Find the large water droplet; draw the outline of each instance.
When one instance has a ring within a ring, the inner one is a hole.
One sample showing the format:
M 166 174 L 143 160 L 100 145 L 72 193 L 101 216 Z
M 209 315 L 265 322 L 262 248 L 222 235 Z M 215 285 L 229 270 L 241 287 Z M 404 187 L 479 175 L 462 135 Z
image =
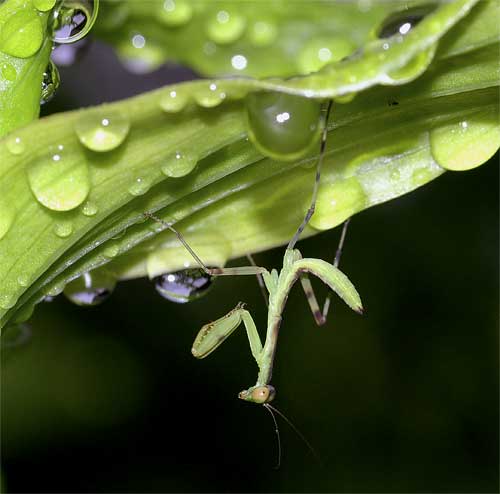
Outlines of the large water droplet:
M 207 293 L 212 283 L 212 277 L 208 275 L 201 269 L 196 268 L 194 269 L 187 269 L 171 273 L 164 274 L 153 279 L 157 291 L 167 300 L 178 303 L 185 303 L 196 299 Z
M 250 93 L 246 99 L 246 106 L 248 122 L 248 133 L 250 138 L 259 151 L 272 158 L 282 160 L 293 160 L 304 156 L 318 140 L 320 133 L 320 118 L 321 104 L 315 100 L 289 94 L 269 92 L 261 92 L 259 93 Z
M 42 12 L 45 12 L 53 8 L 56 2 L 56 0 L 33 0 L 33 4 L 36 9 Z
M 435 10 L 437 6 L 436 4 L 426 4 L 409 8 L 390 14 L 382 23 L 376 32 L 377 38 L 388 38 L 395 35 L 403 36 L 409 33 L 411 29 L 415 27 L 419 23 L 429 14 Z
M 6 141 L 6 146 L 9 151 L 14 155 L 18 155 L 22 154 L 25 150 L 25 145 L 22 138 L 20 136 L 14 135 L 9 137 L 8 137 Z
M 63 238 L 69 237 L 73 232 L 73 225 L 71 221 L 68 220 L 64 221 L 60 221 L 54 224 L 54 232 L 58 237 Z
M 210 108 L 214 107 L 218 105 L 226 98 L 226 94 L 224 91 L 220 90 L 216 83 L 213 82 L 206 85 L 204 85 L 195 89 L 193 96 L 197 104 L 205 108 Z
M 193 13 L 193 9 L 189 2 L 185 0 L 165 0 L 161 6 L 159 12 L 159 20 L 169 27 L 175 27 L 185 25 L 192 17 Z
M 87 163 L 81 159 L 81 156 L 74 153 L 67 153 L 63 144 L 49 148 L 48 154 L 39 157 L 30 164 L 27 169 L 28 178 L 31 189 L 37 200 L 47 208 L 58 211 L 67 211 L 78 207 L 86 198 L 90 189 L 90 181 Z
M 174 89 L 176 90 L 171 90 L 160 98 L 160 106 L 165 112 L 170 113 L 175 113 L 179 112 L 185 108 L 188 102 L 188 95 L 178 89 Z
M 52 100 L 55 95 L 60 84 L 60 79 L 59 72 L 56 66 L 51 59 L 43 75 L 42 84 L 42 89 L 40 103 L 42 105 L 47 103 Z
M 54 41 L 61 44 L 73 43 L 86 36 L 92 27 L 97 17 L 99 0 L 78 0 L 78 2 L 64 2 L 59 10 L 55 14 L 55 24 L 56 22 Z
M 116 278 L 107 271 L 101 269 L 83 274 L 83 275 L 67 284 L 64 290 L 64 295 L 72 302 L 80 306 L 96 306 L 108 299 L 112 293 L 116 285 Z
M 207 21 L 206 28 L 207 36 L 213 41 L 219 44 L 225 44 L 234 42 L 242 36 L 246 26 L 246 22 L 244 18 L 235 12 L 231 12 L 227 10 L 219 10 Z
M 75 130 L 80 141 L 83 145 L 92 150 L 98 152 L 105 152 L 116 148 L 124 141 L 128 134 L 130 127 L 130 122 L 128 118 L 117 110 L 104 110 L 85 114 L 75 122 Z
M 174 156 L 166 161 L 161 167 L 162 173 L 169 177 L 175 178 L 182 177 L 188 174 L 195 168 L 197 161 L 193 156 L 180 152 L 176 152 Z
M 0 24 L 0 51 L 12 56 L 22 58 L 27 58 L 33 55 L 40 49 L 43 39 L 43 29 L 42 24 L 37 12 L 28 6 L 16 10 L 5 17 Z

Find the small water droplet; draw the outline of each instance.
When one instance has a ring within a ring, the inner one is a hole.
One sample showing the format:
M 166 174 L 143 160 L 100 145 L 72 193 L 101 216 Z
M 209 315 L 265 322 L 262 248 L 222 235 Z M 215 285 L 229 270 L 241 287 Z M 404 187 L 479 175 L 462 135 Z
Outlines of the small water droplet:
M 403 36 L 409 33 L 411 29 L 420 23 L 425 17 L 436 9 L 437 4 L 426 4 L 409 8 L 407 7 L 400 11 L 390 14 L 382 23 L 376 33 L 377 37 L 382 39 L 391 37 L 395 35 Z
M 119 253 L 120 252 L 120 248 L 119 244 L 112 242 L 107 245 L 106 246 L 103 252 L 103 253 L 106 258 L 112 258 L 116 257 Z
M 216 106 L 220 104 L 226 97 L 226 93 L 220 90 L 216 84 L 213 82 L 195 89 L 193 96 L 197 104 L 205 108 L 211 108 Z
M 298 56 L 297 63 L 299 70 L 302 74 L 307 74 L 318 71 L 326 65 L 330 63 L 342 60 L 354 52 L 355 45 L 345 38 L 335 37 L 329 38 L 313 38 L 303 46 Z
M 80 0 L 77 2 L 64 2 L 59 10 L 55 12 L 55 35 L 53 39 L 55 43 L 64 44 L 73 43 L 81 39 L 88 34 L 94 23 L 97 17 L 99 0 Z
M 390 179 L 395 182 L 399 181 L 401 177 L 401 174 L 399 170 L 397 169 L 395 169 L 391 171 L 390 175 Z
M 22 274 L 18 276 L 17 280 L 19 285 L 23 287 L 24 287 L 28 286 L 30 278 L 29 277 L 27 274 Z
M 277 38 L 278 32 L 276 25 L 272 22 L 263 20 L 260 20 L 253 23 L 250 27 L 248 35 L 251 42 L 254 46 L 261 47 L 268 46 L 272 44 Z
M 94 216 L 98 211 L 98 206 L 94 203 L 90 201 L 86 201 L 82 206 L 82 214 L 86 216 Z
M 57 236 L 61 238 L 65 238 L 69 236 L 73 233 L 73 226 L 71 222 L 72 221 L 60 221 L 54 224 L 54 232 Z
M 44 36 L 42 24 L 38 12 L 31 8 L 25 6 L 24 8 L 19 8 L 8 14 L 2 19 L 2 23 L 0 31 L 0 51 L 4 52 L 5 54 L 20 58 L 27 58 L 33 55 L 40 49 Z
M 25 145 L 21 137 L 14 135 L 15 136 L 8 137 L 6 141 L 6 146 L 9 151 L 14 155 L 18 155 L 22 154 L 25 150 Z
M 193 13 L 193 9 L 190 3 L 185 0 L 166 0 L 160 5 L 159 16 L 159 20 L 169 27 L 176 27 L 184 25 L 191 20 Z
M 176 152 L 174 156 L 166 161 L 161 168 L 163 174 L 169 177 L 175 178 L 182 177 L 188 174 L 196 167 L 197 161 L 193 156 L 180 152 Z
M 17 302 L 17 298 L 14 294 L 10 293 L 1 293 L 0 296 L 0 308 L 7 310 L 10 309 L 15 306 L 16 302 Z
M 137 177 L 132 184 L 128 189 L 129 193 L 134 196 L 139 196 L 147 193 L 151 186 L 153 181 L 147 177 Z
M 165 112 L 170 113 L 176 113 L 182 111 L 186 106 L 188 102 L 188 95 L 183 92 L 184 91 L 177 89 L 172 89 L 162 96 L 160 100 L 160 106 Z
M 77 305 L 82 306 L 95 306 L 100 304 L 110 297 L 116 285 L 116 278 L 105 270 L 99 269 L 99 270 L 86 273 L 67 284 L 64 290 L 64 296 Z
M 33 6 L 38 10 L 42 12 L 45 12 L 53 8 L 56 2 L 56 0 L 33 0 Z
M 78 207 L 86 198 L 90 189 L 90 181 L 87 163 L 76 153 L 66 150 L 63 144 L 51 146 L 47 155 L 43 155 L 31 162 L 27 169 L 28 180 L 31 189 L 37 200 L 47 208 L 58 211 L 67 211 Z
M 43 75 L 41 96 L 40 103 L 42 105 L 47 103 L 53 99 L 55 95 L 60 84 L 60 79 L 59 72 L 56 66 L 51 59 Z
M 245 18 L 235 12 L 231 12 L 227 10 L 219 10 L 207 21 L 206 28 L 207 36 L 216 43 L 221 44 L 225 44 L 232 43 L 240 38 L 245 30 L 246 24 Z
M 45 298 L 53 298 L 59 295 L 63 292 L 64 288 L 64 282 L 58 282 L 47 288 L 45 293 L 46 297 Z M 48 300 L 51 301 L 53 300 Z
M 0 72 L 3 79 L 12 82 L 16 80 L 17 76 L 17 72 L 15 68 L 12 64 L 5 62 L 3 62 L 0 66 Z
M 250 93 L 246 99 L 246 105 L 248 125 L 248 133 L 251 140 L 260 152 L 272 158 L 282 160 L 293 160 L 304 156 L 318 140 L 320 133 L 320 116 L 321 106 L 318 101 L 298 96 L 271 92 L 261 92 L 259 93 Z
M 81 143 L 87 148 L 97 152 L 104 152 L 112 150 L 116 148 L 123 143 L 129 132 L 130 128 L 130 121 L 126 116 L 117 110 L 109 109 L 105 111 L 99 111 L 86 114 L 76 121 L 75 126 L 76 133 Z
M 161 275 L 153 279 L 156 289 L 161 296 L 170 301 L 178 303 L 185 303 L 199 298 L 207 293 L 212 284 L 212 277 L 199 268 L 187 269 Z

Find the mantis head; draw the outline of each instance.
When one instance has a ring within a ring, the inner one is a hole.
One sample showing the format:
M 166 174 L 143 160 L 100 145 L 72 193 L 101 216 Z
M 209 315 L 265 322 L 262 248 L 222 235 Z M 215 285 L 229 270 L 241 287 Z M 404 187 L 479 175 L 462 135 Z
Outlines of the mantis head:
M 274 399 L 276 392 L 274 387 L 270 385 L 263 385 L 259 386 L 254 386 L 246 390 L 241 391 L 238 396 L 240 399 L 251 402 L 259 404 L 263 404 L 271 402 Z

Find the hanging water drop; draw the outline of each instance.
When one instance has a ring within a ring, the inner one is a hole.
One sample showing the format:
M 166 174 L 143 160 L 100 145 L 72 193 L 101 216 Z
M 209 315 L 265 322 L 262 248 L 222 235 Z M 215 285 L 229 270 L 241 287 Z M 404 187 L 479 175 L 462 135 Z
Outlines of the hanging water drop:
M 396 35 L 403 36 L 407 34 L 429 14 L 435 10 L 437 6 L 436 4 L 425 4 L 402 10 L 391 14 L 383 21 L 376 34 L 379 39 L 388 38 Z
M 169 177 L 174 178 L 182 177 L 190 173 L 195 167 L 197 163 L 197 160 L 189 154 L 185 154 L 180 152 L 176 152 L 174 156 L 166 161 L 161 168 L 163 174 Z
M 99 0 L 78 0 L 78 2 L 64 2 L 59 10 L 55 14 L 55 35 L 53 39 L 55 43 L 64 44 L 73 43 L 86 36 L 92 27 L 97 17 Z
M 42 85 L 40 104 L 42 105 L 47 103 L 53 99 L 56 93 L 60 83 L 60 79 L 59 72 L 56 66 L 51 59 L 46 69 L 43 74 Z
M 206 27 L 207 36 L 216 43 L 221 44 L 226 44 L 234 42 L 242 36 L 246 26 L 246 21 L 242 16 L 234 12 L 230 12 L 226 10 L 220 10 L 208 20 Z
M 82 306 L 95 306 L 100 304 L 110 297 L 116 285 L 116 279 L 112 274 L 107 271 L 100 269 L 100 270 L 84 273 L 83 275 L 67 284 L 63 292 L 66 298 L 77 305 Z
M 246 99 L 246 106 L 249 137 L 260 152 L 269 157 L 280 160 L 292 160 L 297 159 L 307 154 L 317 142 L 320 134 L 320 117 L 321 105 L 318 101 L 299 96 L 282 93 L 266 92 L 250 93 Z
M 112 150 L 116 148 L 123 143 L 129 132 L 130 128 L 130 121 L 126 116 L 117 110 L 110 110 L 88 113 L 81 117 L 75 124 L 75 131 L 81 143 L 87 148 L 97 152 L 104 152 Z
M 165 0 L 161 6 L 159 12 L 159 20 L 169 27 L 176 27 L 184 25 L 192 19 L 193 9 L 190 3 L 185 0 Z
M 206 294 L 212 285 L 212 277 L 199 268 L 187 269 L 165 274 L 154 278 L 155 288 L 161 296 L 170 301 L 178 303 L 184 303 L 192 301 Z
M 0 51 L 4 52 L 5 54 L 20 58 L 28 58 L 35 54 L 40 48 L 42 44 L 44 35 L 41 20 L 36 10 L 25 6 L 14 11 L 2 18 L 0 25 Z

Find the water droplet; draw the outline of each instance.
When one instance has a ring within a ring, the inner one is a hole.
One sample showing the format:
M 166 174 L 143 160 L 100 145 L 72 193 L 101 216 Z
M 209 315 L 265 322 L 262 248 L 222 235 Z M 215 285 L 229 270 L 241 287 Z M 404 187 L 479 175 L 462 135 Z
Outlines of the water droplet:
M 13 135 L 15 136 L 8 137 L 6 141 L 6 146 L 9 151 L 14 155 L 18 155 L 22 154 L 25 150 L 25 145 L 21 137 L 17 136 Z
M 60 84 L 60 79 L 59 72 L 56 66 L 51 59 L 43 75 L 42 84 L 42 89 L 40 103 L 42 105 L 47 103 L 52 100 L 55 95 Z
M 248 35 L 251 42 L 255 46 L 262 47 L 271 45 L 277 37 L 278 31 L 274 23 L 268 21 L 260 20 L 253 23 L 250 27 Z
M 103 252 L 103 255 L 107 258 L 112 258 L 116 257 L 119 253 L 120 252 L 120 248 L 119 244 L 113 242 L 108 245 L 107 244 Z
M 17 76 L 17 72 L 15 68 L 12 64 L 5 62 L 0 65 L 0 69 L 1 75 L 3 79 L 11 82 L 15 81 Z
M 45 295 L 46 295 L 45 299 L 50 298 L 54 299 L 53 298 L 59 295 L 63 292 L 65 286 L 63 282 L 58 282 L 47 288 Z M 49 300 L 47 301 L 51 301 L 53 300 Z
M 182 177 L 188 174 L 196 167 L 197 161 L 193 156 L 180 152 L 176 152 L 174 156 L 166 161 L 161 168 L 163 174 L 169 177 L 175 178 Z
M 390 179 L 395 182 L 399 181 L 401 177 L 401 174 L 399 170 L 398 169 L 394 169 L 390 174 Z
M 193 9 L 189 2 L 185 0 L 165 0 L 161 6 L 159 13 L 159 20 L 169 27 L 176 27 L 181 26 L 189 22 L 193 14 Z
M 498 114 L 498 108 L 478 111 L 469 115 L 464 119 L 443 124 L 431 130 L 430 137 L 431 153 L 436 162 L 445 169 L 457 171 L 472 169 L 482 164 L 492 157 L 499 148 L 500 140 L 500 130 Z
M 17 280 L 19 285 L 23 287 L 24 287 L 28 286 L 30 277 L 26 274 L 22 274 L 18 276 Z
M 98 208 L 96 204 L 92 202 L 88 201 L 83 204 L 82 209 L 82 214 L 86 216 L 93 216 L 98 213 Z
M 139 196 L 147 193 L 150 188 L 152 184 L 152 180 L 147 177 L 137 177 L 128 189 L 129 193 L 134 196 Z
M 2 19 L 3 21 L 0 26 L 0 51 L 12 56 L 20 58 L 27 58 L 33 55 L 40 49 L 43 39 L 43 29 L 40 17 L 37 12 L 28 6 L 17 9 Z
M 205 108 L 211 108 L 216 106 L 220 104 L 226 97 L 226 93 L 220 90 L 216 84 L 212 82 L 206 85 L 196 88 L 193 96 L 197 104 Z
M 310 221 L 311 226 L 320 230 L 325 230 L 333 228 L 365 207 L 367 199 L 366 195 L 362 186 L 354 176 L 343 180 L 338 180 L 332 183 L 322 183 L 319 190 L 316 210 Z
M 36 9 L 42 12 L 45 12 L 53 8 L 56 2 L 56 0 L 33 0 L 33 4 Z
M 206 25 L 206 32 L 208 37 L 213 41 L 219 44 L 226 44 L 234 42 L 242 36 L 246 26 L 245 18 L 235 12 L 231 12 L 227 10 L 218 10 L 216 14 L 209 19 Z
M 345 38 L 335 37 L 329 38 L 315 38 L 306 43 L 301 50 L 298 56 L 297 62 L 299 70 L 302 74 L 307 74 L 318 71 L 326 65 L 333 62 L 339 61 L 352 54 L 355 49 L 355 45 Z
M 15 211 L 12 206 L 3 196 L 3 193 L 0 197 L 0 240 L 4 237 L 10 229 L 12 225 L 15 218 Z
M 261 92 L 259 93 L 250 93 L 246 99 L 246 105 L 248 124 L 248 133 L 250 138 L 259 151 L 272 158 L 282 160 L 293 160 L 304 156 L 318 140 L 320 133 L 320 114 L 321 106 L 318 101 L 298 96 L 271 92 Z
M 7 310 L 10 309 L 15 306 L 16 302 L 17 302 L 17 298 L 14 294 L 10 293 L 3 293 L 1 294 L 0 295 L 0 308 Z
M 61 238 L 65 238 L 69 236 L 73 233 L 73 226 L 71 222 L 72 221 L 61 221 L 54 224 L 54 232 L 57 236 Z
M 423 167 L 424 168 L 419 168 L 413 171 L 411 178 L 412 186 L 417 187 L 425 184 L 435 177 L 435 175 L 431 169 Z
M 63 44 L 73 43 L 81 39 L 88 34 L 94 23 L 97 17 L 99 0 L 80 0 L 77 2 L 64 2 L 61 7 L 55 14 L 55 35 L 53 39 L 56 43 Z
M 116 285 L 116 278 L 106 271 L 101 269 L 100 270 L 84 273 L 83 275 L 67 284 L 64 290 L 64 296 L 77 305 L 82 306 L 95 306 L 100 304 L 110 297 Z
M 74 153 L 67 153 L 63 144 L 49 148 L 49 154 L 37 158 L 27 168 L 28 181 L 32 191 L 38 201 L 46 207 L 56 211 L 67 211 L 78 207 L 86 198 L 90 189 L 90 181 L 87 163 L 81 159 L 81 156 Z
M 75 131 L 81 143 L 88 148 L 97 152 L 104 152 L 112 150 L 118 147 L 126 138 L 130 129 L 130 122 L 128 118 L 117 110 L 103 110 L 85 114 L 75 124 Z
M 403 36 L 409 33 L 412 28 L 422 21 L 425 17 L 436 9 L 437 4 L 426 4 L 405 9 L 391 14 L 383 21 L 376 34 L 378 38 L 388 38 L 395 35 Z
M 187 269 L 170 273 L 164 274 L 153 279 L 156 289 L 161 296 L 170 301 L 178 303 L 185 303 L 196 299 L 206 294 L 211 286 L 212 282 L 212 277 L 206 274 L 202 269 L 195 268 L 193 269 Z
M 160 100 L 160 106 L 165 112 L 170 113 L 175 113 L 179 112 L 185 108 L 188 102 L 188 95 L 181 90 L 177 89 L 172 89 L 162 96 Z

